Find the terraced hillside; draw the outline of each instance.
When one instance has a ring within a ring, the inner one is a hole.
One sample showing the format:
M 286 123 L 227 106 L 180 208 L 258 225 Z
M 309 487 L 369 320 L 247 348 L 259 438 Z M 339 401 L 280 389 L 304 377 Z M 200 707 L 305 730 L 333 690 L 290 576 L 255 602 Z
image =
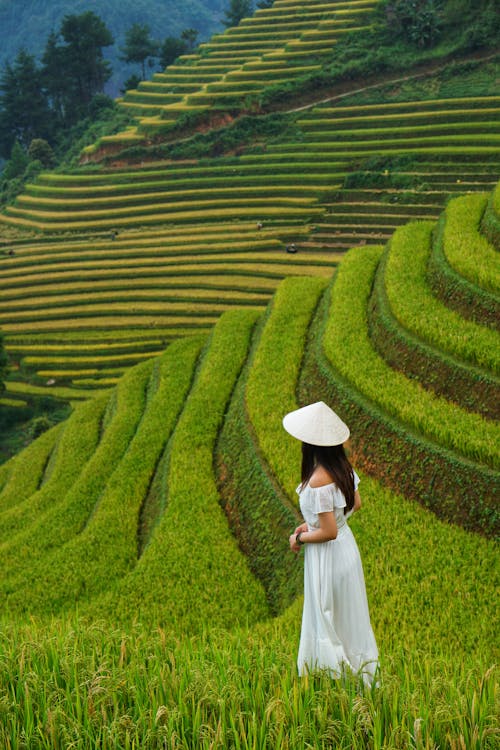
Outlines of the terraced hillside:
M 162 350 L 170 341 L 188 334 L 207 333 L 223 311 L 237 307 L 263 310 L 282 279 L 294 274 L 328 277 L 348 247 L 384 243 L 396 228 L 412 219 L 436 220 L 450 194 L 490 190 L 497 180 L 500 130 L 497 62 L 489 54 L 486 61 L 469 61 L 466 66 L 438 64 L 439 71 L 415 71 L 415 89 L 400 78 L 357 93 L 347 91 L 328 102 L 297 111 L 220 123 L 206 134 L 182 135 L 170 145 L 155 142 L 154 130 L 193 108 L 217 115 L 233 96 L 240 101 L 266 84 L 277 84 L 320 68 L 338 37 L 372 24 L 375 3 L 364 0 L 331 3 L 278 1 L 226 32 L 125 97 L 123 104 L 138 113 L 137 129 L 99 147 L 118 152 L 106 165 L 84 166 L 70 173 L 44 173 L 0 215 L 0 323 L 12 367 L 4 403 L 22 405 L 38 394 L 79 401 L 114 385 L 128 367 Z M 142 151 L 126 151 L 139 137 Z
M 148 359 L 126 372 L 115 389 L 79 405 L 67 422 L 52 429 L 1 468 L 0 601 L 11 611 L 54 612 L 80 603 L 100 607 L 102 596 L 116 615 L 126 618 L 131 612 L 196 624 L 218 590 L 212 622 L 233 626 L 243 608 L 250 621 L 283 611 L 300 592 L 300 572 L 282 541 L 297 518 L 293 466 L 299 464 L 298 447 L 282 435 L 281 416 L 301 402 L 324 399 L 336 407 L 353 428 L 355 464 L 449 521 L 490 536 L 498 533 L 499 448 L 498 393 L 500 364 L 498 323 L 500 266 L 497 253 L 479 229 L 488 201 L 488 226 L 499 226 L 493 196 L 473 195 L 451 201 L 439 226 L 427 221 L 412 222 L 398 229 L 386 247 L 355 248 L 346 255 L 333 278 L 294 277 L 281 282 L 264 315 L 257 309 L 230 310 L 222 314 L 209 337 L 189 336 L 171 343 L 159 358 Z M 165 569 L 173 571 L 168 589 L 158 593 L 154 583 Z M 245 579 L 239 606 L 230 592 Z M 199 612 L 188 605 L 196 590 Z M 479 301 L 473 312 L 467 301 L 470 295 Z M 475 271 L 465 270 L 472 253 Z M 195 570 L 207 571 L 198 582 Z M 454 291 L 453 307 L 449 306 L 449 291 Z M 450 273 L 462 286 L 448 282 Z
M 213 37 L 210 42 L 200 45 L 196 53 L 183 56 L 163 73 L 156 73 L 151 81 L 142 82 L 136 90 L 127 92 L 120 104 L 137 118 L 138 124 L 123 134 L 103 138 L 97 147 L 121 147 L 126 144 L 133 144 L 168 130 L 180 116 L 223 107 L 232 102 L 256 95 L 271 83 L 275 84 L 284 83 L 302 75 L 320 71 L 323 60 L 331 55 L 332 47 L 340 37 L 351 32 L 369 28 L 377 0 L 337 0 L 327 3 L 317 0 L 302 1 L 276 0 L 270 8 L 257 10 L 253 16 L 242 20 L 239 25 Z
M 235 737 L 254 737 L 253 747 L 265 749 L 271 732 L 277 748 L 308 747 L 304 726 L 313 744 L 349 738 L 352 747 L 366 747 L 376 731 L 379 747 L 400 748 L 416 733 L 437 745 L 494 749 L 494 645 L 498 622 L 498 547 L 490 537 L 498 536 L 498 347 L 500 186 L 492 194 L 464 196 L 451 201 L 439 222 L 414 221 L 398 229 L 386 245 L 352 248 L 331 278 L 299 276 L 282 280 L 263 314 L 256 308 L 225 310 L 208 335 L 191 335 L 172 342 L 161 355 L 130 368 L 116 387 L 77 406 L 69 420 L 48 431 L 0 469 L 0 607 L 5 646 L 0 670 L 4 717 L 0 739 L 14 748 L 20 731 L 35 743 L 52 733 L 54 747 L 107 735 L 109 744 L 133 736 L 138 746 L 158 747 L 174 732 L 180 747 L 209 746 L 215 733 L 224 746 L 237 747 Z M 299 685 L 293 675 L 294 652 L 300 620 L 301 564 L 288 550 L 287 538 L 298 517 L 296 488 L 300 445 L 282 430 L 283 413 L 313 399 L 327 399 L 351 426 L 353 462 L 362 474 L 363 511 L 352 522 L 362 550 L 373 621 L 382 656 L 382 685 L 371 694 L 360 696 L 355 682 L 338 683 L 322 678 Z M 332 721 L 311 709 L 318 691 Z M 10 688 L 22 682 L 23 669 L 29 670 L 29 689 Z M 31 619 L 22 636 L 18 622 L 28 615 Z M 60 682 L 59 711 L 51 709 Z M 89 691 L 77 712 L 82 684 Z M 416 722 L 426 707 L 426 725 Z
M 488 189 L 495 178 L 498 150 L 487 117 L 498 131 L 498 97 L 473 97 L 436 101 L 396 103 L 380 113 L 380 105 L 317 107 L 296 121 L 300 140 L 268 144 L 264 152 L 188 163 L 175 161 L 139 168 L 95 174 L 44 174 L 2 217 L 3 222 L 45 230 L 47 237 L 10 241 L 10 253 L 1 258 L 0 322 L 10 355 L 22 369 L 9 386 L 10 397 L 26 398 L 34 388 L 47 392 L 46 381 L 56 381 L 49 392 L 75 399 L 88 396 L 88 390 L 112 385 L 130 364 L 163 348 L 168 341 L 189 332 L 206 331 L 228 306 L 264 307 L 281 279 L 293 273 L 327 276 L 348 246 L 381 243 L 409 219 L 435 220 L 449 194 Z M 389 170 L 351 171 L 373 157 L 392 160 L 412 158 L 412 163 Z M 391 141 L 387 138 L 395 118 L 420 123 L 416 136 L 410 126 Z M 367 175 L 388 187 L 351 187 Z M 465 134 L 452 139 L 440 134 L 463 127 Z M 388 156 L 381 157 L 380 138 Z M 422 131 L 438 133 L 421 139 Z M 286 253 L 293 243 L 298 253 Z

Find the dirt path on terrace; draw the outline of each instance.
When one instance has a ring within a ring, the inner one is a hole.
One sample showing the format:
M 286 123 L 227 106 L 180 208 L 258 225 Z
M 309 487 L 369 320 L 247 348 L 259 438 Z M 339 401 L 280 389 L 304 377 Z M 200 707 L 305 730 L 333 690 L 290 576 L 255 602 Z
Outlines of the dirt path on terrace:
M 494 59 L 499 56 L 499 52 L 496 51 L 485 56 L 480 55 L 479 53 L 456 60 L 455 58 L 447 58 L 438 64 L 434 63 L 429 63 L 416 66 L 417 72 L 411 72 L 406 75 L 397 77 L 385 76 L 374 76 L 368 79 L 368 83 L 358 88 L 350 88 L 357 83 L 352 81 L 337 84 L 332 87 L 331 92 L 326 98 L 318 99 L 314 98 L 309 102 L 298 107 L 278 109 L 274 109 L 271 111 L 280 111 L 284 113 L 290 113 L 299 112 L 319 105 L 324 104 L 352 95 L 358 94 L 385 85 L 400 84 L 408 81 L 426 77 L 443 71 L 450 63 L 455 62 L 459 64 L 470 62 L 486 62 Z

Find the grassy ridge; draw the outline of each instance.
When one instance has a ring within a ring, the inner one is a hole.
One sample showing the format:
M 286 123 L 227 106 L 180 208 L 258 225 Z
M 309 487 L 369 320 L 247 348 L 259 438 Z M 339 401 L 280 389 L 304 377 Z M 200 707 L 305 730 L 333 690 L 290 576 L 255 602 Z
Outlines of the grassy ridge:
M 286 542 L 288 530 L 296 527 L 298 517 L 296 500 L 291 502 L 285 490 L 290 483 L 289 467 L 293 455 L 298 460 L 297 445 L 284 451 L 281 415 L 296 407 L 295 392 L 308 325 L 325 282 L 317 279 L 291 278 L 282 282 L 258 331 L 250 358 L 234 393 L 217 446 L 218 483 L 222 507 L 254 574 L 264 585 L 271 610 L 275 615 L 290 604 L 301 589 L 302 575 L 296 559 L 290 556 Z
M 498 333 L 467 320 L 438 301 L 432 294 L 426 279 L 426 269 L 430 253 L 431 235 L 434 225 L 410 223 L 396 232 L 389 245 L 387 262 L 385 272 L 385 284 L 389 304 L 394 315 L 408 330 L 434 346 L 459 358 L 477 365 L 494 374 L 500 374 L 500 339 Z
M 56 561 L 64 565 L 65 553 L 65 543 L 75 543 L 73 538 L 83 531 L 116 467 L 127 450 L 135 432 L 144 407 L 145 392 L 154 362 L 150 361 L 131 370 L 120 382 L 117 388 L 116 409 L 96 450 L 84 466 L 78 482 L 66 492 L 62 486 L 56 499 L 36 521 L 0 546 L 0 557 L 5 574 L 0 585 L 0 594 L 5 606 L 7 597 L 12 597 L 9 606 L 21 609 L 37 606 L 42 609 L 49 606 L 46 581 L 51 580 L 54 585 L 50 592 L 51 604 L 57 608 L 58 602 L 55 595 L 59 588 L 63 591 L 65 586 Z M 75 574 L 75 570 L 68 569 L 68 577 Z M 29 590 L 29 600 L 25 597 Z M 59 605 L 67 603 L 62 600 Z M 80 596 L 86 592 L 80 591 Z
M 51 465 L 47 469 L 45 481 L 31 494 L 18 479 L 13 488 L 18 502 L 8 510 L 2 507 L 0 530 L 0 550 L 17 533 L 23 534 L 33 524 L 39 523 L 42 516 L 68 492 L 79 479 L 82 469 L 94 453 L 101 438 L 105 410 L 110 398 L 105 395 L 78 406 L 67 423 L 62 425 L 63 429 L 59 436 L 51 458 Z M 30 476 L 31 471 L 26 472 L 26 465 L 23 470 Z
M 466 279 L 483 289 L 490 292 L 496 297 L 497 303 L 500 292 L 500 260 L 495 249 L 479 231 L 482 216 L 485 210 L 488 196 L 484 195 L 474 195 L 455 199 L 447 207 L 445 213 L 446 221 L 442 239 L 444 253 L 451 267 Z
M 499 294 L 487 290 L 494 284 L 495 268 L 498 264 L 492 247 L 481 230 L 484 226 L 484 208 L 487 200 L 476 200 L 476 196 L 467 196 L 467 199 L 456 199 L 449 204 L 434 230 L 432 248 L 427 270 L 427 277 L 429 285 L 435 294 L 442 302 L 465 318 L 481 325 L 485 325 L 498 330 L 500 326 L 498 315 L 500 300 Z M 475 260 L 475 267 L 472 272 L 470 257 Z M 447 243 L 446 254 L 444 244 L 446 238 Z M 454 261 L 454 268 L 449 262 Z M 455 242 L 458 248 L 453 248 Z
M 214 403 L 213 373 L 224 363 L 226 379 L 218 375 L 220 410 L 244 361 L 256 313 L 235 312 L 222 318 L 215 332 L 185 412 L 163 459 L 164 446 L 160 439 L 166 426 L 164 411 L 165 390 L 155 392 L 158 376 L 151 361 L 134 368 L 122 381 L 105 413 L 102 438 L 93 456 L 94 440 L 72 447 L 75 438 L 93 435 L 90 418 L 98 429 L 106 398 L 84 405 L 67 424 L 60 448 L 61 465 L 57 464 L 44 491 L 26 500 L 26 512 L 5 516 L 6 541 L 0 547 L 0 555 L 6 574 L 1 590 L 8 609 L 21 611 L 27 606 L 26 589 L 30 589 L 29 606 L 45 613 L 63 608 L 76 599 L 83 603 L 109 588 L 107 606 L 124 617 L 130 617 L 131 601 L 135 598 L 134 614 L 142 609 L 158 612 L 158 594 L 151 603 L 152 578 L 167 559 L 170 546 L 177 560 L 183 559 L 182 548 L 190 545 L 196 526 L 193 518 L 183 522 L 182 513 L 187 513 L 186 497 L 189 487 L 185 471 L 177 468 L 177 461 L 182 464 L 186 437 L 201 412 L 206 423 L 206 433 L 201 433 L 200 456 L 213 452 L 215 422 L 209 420 L 211 410 L 201 406 L 208 394 Z M 259 389 L 277 386 L 276 374 L 269 370 L 271 352 L 281 343 L 281 365 L 286 369 L 292 398 L 308 321 L 325 282 L 312 279 L 294 279 L 285 285 L 275 304 L 256 357 L 249 398 L 258 434 L 272 459 L 272 449 L 265 433 L 266 417 L 259 413 L 263 403 Z M 138 541 L 137 528 L 146 497 L 156 481 L 157 520 L 150 524 L 147 536 Z M 186 353 L 198 350 L 194 339 L 169 348 L 164 358 L 166 367 L 184 363 L 178 374 L 190 373 Z M 203 608 L 195 616 L 188 598 L 187 602 L 178 591 L 178 604 L 171 612 L 172 621 L 187 622 L 196 629 L 203 617 Z M 224 549 L 219 547 L 223 537 L 221 524 L 226 524 L 217 503 L 212 511 L 217 536 L 219 557 Z M 240 568 L 233 540 L 226 549 L 227 567 Z M 192 495 L 199 502 L 203 473 L 199 473 L 193 481 Z M 258 586 L 255 595 L 255 607 L 261 614 L 267 611 Z M 230 615 L 231 605 L 220 604 L 220 617 L 225 621 Z M 83 471 L 78 484 L 68 478 L 76 468 Z M 215 497 L 215 485 L 206 484 L 206 497 Z M 191 591 L 194 574 L 184 568 L 183 575 L 189 577 Z M 228 369 L 228 350 L 233 354 L 233 369 Z M 29 562 L 23 563 L 24 552 L 30 546 Z M 246 597 L 255 584 L 245 585 Z M 66 568 L 64 578 L 59 575 L 61 564 Z M 275 423 L 275 439 L 282 432 Z M 199 469 L 207 470 L 206 456 Z M 287 528 L 292 517 L 285 513 Z M 135 562 L 138 548 L 142 556 Z M 297 316 L 299 303 L 304 310 Z M 210 506 L 204 506 L 204 519 Z M 278 389 L 273 400 L 280 399 Z M 247 607 L 247 616 L 255 617 Z M 200 555 L 205 544 L 200 542 Z
M 10 465 L 8 466 L 4 464 L 4 465 L 0 466 L 0 492 L 2 492 L 3 488 L 8 480 L 12 466 Z
M 429 345 L 403 327 L 393 315 L 390 309 L 384 282 L 387 254 L 384 254 L 378 266 L 368 309 L 368 321 L 370 338 L 375 349 L 390 366 L 417 380 L 424 387 L 468 410 L 493 420 L 500 417 L 500 405 L 498 401 L 499 379 L 476 367 L 463 362 L 435 347 Z M 434 287 L 435 274 L 428 282 Z
M 498 489 L 498 473 L 455 453 L 440 443 L 442 439 L 459 447 L 459 438 L 449 426 L 456 419 L 456 428 L 462 436 L 462 450 L 468 440 L 468 432 L 463 433 L 465 423 L 475 424 L 478 441 L 484 441 L 483 425 L 487 423 L 475 414 L 468 415 L 443 399 L 439 399 L 400 373 L 393 371 L 376 353 L 368 337 L 367 306 L 373 277 L 383 249 L 377 247 L 351 253 L 342 264 L 341 285 L 338 277 L 331 291 L 332 302 L 327 295 L 322 301 L 309 335 L 300 382 L 300 401 L 304 403 L 324 399 L 345 416 L 356 436 L 354 455 L 360 466 L 382 478 L 388 485 L 432 509 L 441 517 L 493 536 L 498 533 L 498 517 L 495 498 Z M 495 452 L 495 437 L 485 450 Z M 457 511 L 456 497 L 462 498 L 461 509 Z M 413 399 L 416 409 L 415 414 L 409 406 Z M 348 308 L 342 303 L 347 299 L 352 301 Z M 440 417 L 441 411 L 446 417 L 443 423 Z
M 227 521 L 220 507 L 212 464 L 215 442 L 236 379 L 246 358 L 251 334 L 257 315 L 251 311 L 235 311 L 223 315 L 215 327 L 200 368 L 169 445 L 160 492 L 163 513 L 134 571 L 108 596 L 92 605 L 94 614 L 109 606 L 117 617 L 129 621 L 131 617 L 139 617 L 144 621 L 165 626 L 179 632 L 199 632 L 209 620 L 212 626 L 230 627 L 246 621 L 254 622 L 266 616 L 268 611 L 264 591 L 254 577 L 228 528 Z M 169 585 L 158 583 L 167 580 Z
M 0 511 L 4 511 L 18 503 L 37 489 L 42 481 L 44 472 L 58 437 L 63 427 L 57 425 L 43 434 L 20 455 L 11 461 L 5 471 L 6 476 L 0 496 Z
M 483 216 L 481 227 L 485 235 L 496 249 L 500 248 L 500 183 L 497 183 L 496 187 L 491 196 Z
M 291 278 L 280 285 L 269 311 L 269 321 L 263 331 L 252 362 L 245 393 L 245 402 L 249 420 L 254 431 L 258 447 L 280 485 L 292 496 L 294 488 L 289 485 L 288 470 L 290 457 L 288 450 L 283 452 L 278 449 L 282 435 L 282 416 L 297 407 L 295 391 L 308 327 L 313 311 L 326 284 L 322 279 L 299 279 Z M 298 458 L 297 444 L 294 453 Z
M 80 534 L 66 543 L 60 552 L 51 556 L 50 567 L 40 566 L 46 583 L 50 580 L 49 593 L 44 597 L 43 607 L 50 611 L 75 600 L 75 592 L 79 592 L 77 597 L 84 600 L 108 589 L 134 565 L 137 557 L 137 531 L 140 509 L 157 463 L 175 423 L 190 381 L 189 368 L 179 370 L 177 361 L 178 347 L 173 347 L 156 362 L 148 388 L 147 401 L 140 421 L 126 452 L 107 481 L 106 486 Z M 58 572 L 62 564 L 67 571 L 62 582 L 58 580 Z M 150 361 L 147 368 L 148 374 L 152 370 Z M 191 349 L 197 342 L 189 341 Z
M 419 433 L 460 454 L 494 467 L 498 465 L 497 447 L 500 434 L 498 426 L 476 415 L 461 410 L 442 399 L 437 398 L 400 373 L 393 372 L 375 352 L 369 339 L 367 320 L 367 305 L 376 267 L 380 259 L 380 250 L 375 248 L 361 254 L 357 253 L 348 254 L 339 269 L 332 291 L 332 300 L 324 340 L 325 353 L 335 369 L 375 404 Z M 427 226 L 410 225 L 414 230 L 415 244 L 418 248 L 419 230 L 423 229 L 427 234 Z M 349 308 L 345 303 L 346 298 L 352 300 Z

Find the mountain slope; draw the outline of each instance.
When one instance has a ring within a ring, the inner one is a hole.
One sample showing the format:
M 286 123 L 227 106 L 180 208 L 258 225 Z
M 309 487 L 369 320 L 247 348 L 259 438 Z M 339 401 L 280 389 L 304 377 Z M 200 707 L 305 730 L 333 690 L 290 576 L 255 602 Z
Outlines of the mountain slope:
M 500 221 L 499 188 L 487 199 L 473 194 L 450 202 L 429 244 L 429 222 L 412 222 L 398 230 L 387 245 L 351 249 L 331 279 L 296 277 L 283 280 L 265 311 L 229 310 L 219 319 L 210 336 L 178 339 L 160 356 L 131 368 L 114 390 L 80 404 L 71 417 L 0 468 L 0 604 L 2 633 L 0 742 L 15 747 L 20 730 L 31 746 L 97 744 L 161 747 L 174 736 L 183 747 L 231 746 L 251 741 L 254 747 L 301 748 L 341 743 L 364 749 L 373 739 L 390 750 L 418 743 L 492 750 L 497 745 L 495 644 L 498 627 L 498 544 L 498 481 L 497 462 L 498 424 L 486 412 L 499 406 L 482 384 L 498 377 L 494 362 L 480 370 L 467 356 L 498 333 L 487 311 L 499 305 L 497 250 L 489 241 Z M 282 430 L 282 414 L 309 400 L 321 398 L 332 404 L 351 426 L 351 457 L 361 476 L 362 510 L 350 520 L 362 555 L 371 615 L 381 655 L 381 685 L 367 693 L 347 674 L 341 682 L 320 674 L 298 682 L 294 662 L 299 633 L 303 569 L 300 557 L 291 554 L 286 541 L 298 518 L 296 494 L 301 446 Z M 467 353 L 447 324 L 458 308 L 457 276 L 462 294 L 472 282 L 485 298 L 476 311 Z M 472 273 L 464 251 L 460 223 L 467 224 L 477 267 Z M 459 403 L 463 376 L 476 385 L 466 403 Z M 443 377 L 451 353 L 462 369 Z M 472 232 L 468 221 L 480 203 L 484 209 Z M 425 330 L 411 331 L 419 316 L 427 321 Z M 417 296 L 401 290 L 405 284 L 416 288 Z M 432 254 L 441 273 L 430 271 Z M 429 270 L 421 274 L 424 256 Z
M 125 621 L 134 616 L 159 620 L 170 627 L 196 629 L 209 617 L 212 623 L 230 627 L 241 617 L 254 620 L 283 611 L 300 592 L 301 577 L 284 543 L 298 516 L 292 467 L 299 464 L 298 444 L 288 440 L 281 427 L 281 415 L 296 406 L 297 392 L 302 403 L 324 399 L 337 408 L 352 428 L 355 465 L 449 521 L 492 537 L 498 535 L 498 426 L 499 332 L 485 320 L 468 321 L 433 296 L 425 270 L 431 250 L 431 223 L 413 221 L 396 232 L 386 247 L 352 248 L 331 280 L 295 276 L 281 282 L 264 315 L 257 310 L 230 310 L 221 316 L 206 343 L 193 336 L 173 342 L 159 358 L 149 359 L 129 370 L 114 391 L 79 405 L 67 423 L 52 430 L 2 468 L 3 484 L 0 493 L 0 563 L 4 572 L 0 588 L 0 601 L 11 611 L 48 613 L 105 607 Z M 462 369 L 456 379 L 450 371 L 445 388 L 433 381 L 428 366 L 417 372 L 413 363 L 422 361 L 422 347 L 441 379 L 451 355 Z M 497 275 L 497 259 L 486 243 L 478 243 L 477 259 L 488 287 Z M 396 362 L 386 358 L 385 339 L 391 336 L 405 357 Z M 456 257 L 461 235 L 457 232 L 445 242 L 448 256 Z M 466 216 L 477 195 L 455 201 L 458 212 Z M 474 384 L 466 404 L 461 402 L 462 377 Z M 156 587 L 163 574 L 171 581 L 167 589 Z M 499 310 L 499 294 L 490 290 L 491 303 Z M 387 299 L 382 311 L 375 298 L 381 292 Z M 455 337 L 452 321 L 468 335 Z M 453 215 L 451 202 L 444 218 Z

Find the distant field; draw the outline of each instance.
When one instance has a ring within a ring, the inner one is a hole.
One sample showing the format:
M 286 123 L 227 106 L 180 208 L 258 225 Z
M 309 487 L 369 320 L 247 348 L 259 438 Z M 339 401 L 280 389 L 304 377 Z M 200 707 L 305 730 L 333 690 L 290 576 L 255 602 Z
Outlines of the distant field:
M 36 227 L 47 235 L 9 241 L 7 246 L 15 254 L 0 256 L 0 321 L 15 368 L 7 397 L 29 398 L 29 385 L 60 396 L 73 388 L 76 399 L 84 391 L 114 384 L 131 362 L 132 351 L 142 358 L 189 332 L 206 331 L 224 310 L 237 306 L 264 308 L 280 280 L 294 273 L 328 277 L 348 247 L 384 243 L 396 228 L 412 220 L 435 221 L 450 194 L 490 190 L 496 182 L 499 97 L 480 95 L 422 99 L 356 105 L 349 102 L 319 106 L 297 116 L 293 128 L 260 152 L 244 152 L 239 156 L 158 163 L 92 174 L 44 174 L 0 219 L 23 230 Z M 110 347 L 118 336 L 127 351 L 92 355 L 96 336 Z

